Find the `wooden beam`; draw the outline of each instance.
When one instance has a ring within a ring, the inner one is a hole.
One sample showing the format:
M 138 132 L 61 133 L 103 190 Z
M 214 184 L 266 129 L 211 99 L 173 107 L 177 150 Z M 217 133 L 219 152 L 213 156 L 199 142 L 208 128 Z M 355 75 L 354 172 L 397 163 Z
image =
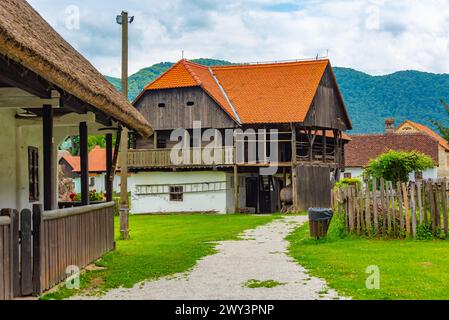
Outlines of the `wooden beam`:
M 53 206 L 55 194 L 53 179 L 54 166 L 53 153 L 54 144 L 53 121 L 53 109 L 51 105 L 43 105 L 43 145 L 44 167 L 44 210 L 47 211 L 55 209 Z
M 113 189 L 113 180 L 111 179 L 112 175 L 113 161 L 113 147 L 112 134 L 106 134 L 106 182 L 105 180 L 106 186 L 106 199 L 108 202 L 112 201 Z
M 296 212 L 298 208 L 297 185 L 297 176 L 296 172 L 297 164 L 297 130 L 295 124 L 291 124 L 292 140 L 292 153 L 291 174 L 291 183 L 292 191 L 293 207 L 293 211 Z
M 155 129 L 153 136 L 153 149 L 157 149 L 158 141 L 158 137 L 157 132 Z
M 55 90 L 51 90 L 51 98 L 41 98 L 19 88 L 11 87 L 9 88 L 0 88 L 0 108 L 13 108 L 30 109 L 37 108 L 41 109 L 43 105 L 49 105 L 59 108 L 60 104 L 60 94 Z
M 323 162 L 326 163 L 327 161 L 327 139 L 326 135 L 327 131 L 325 130 L 322 131 L 323 141 Z
M 237 163 L 234 167 L 234 199 L 235 213 L 240 213 L 239 196 L 239 183 L 238 168 Z
M 83 206 L 89 205 L 89 180 L 88 157 L 88 130 L 86 122 L 81 122 L 79 125 L 80 147 L 80 153 L 81 175 L 81 202 Z
M 48 82 L 39 76 L 35 73 L 16 62 L 8 58 L 3 55 L 0 55 L 0 82 L 4 83 L 12 87 L 16 87 L 24 90 L 32 94 L 41 98 L 51 98 L 50 90 L 51 86 Z

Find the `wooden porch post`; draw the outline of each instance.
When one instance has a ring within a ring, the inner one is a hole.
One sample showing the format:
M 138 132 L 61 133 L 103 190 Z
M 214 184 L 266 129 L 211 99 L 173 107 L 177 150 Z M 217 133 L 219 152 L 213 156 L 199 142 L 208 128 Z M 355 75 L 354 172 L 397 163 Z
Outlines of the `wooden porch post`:
M 323 141 L 323 162 L 326 163 L 327 161 L 327 139 L 326 135 L 327 131 L 325 130 L 322 131 Z
M 54 204 L 55 191 L 53 182 L 54 166 L 53 151 L 54 145 L 53 122 L 53 109 L 51 105 L 43 105 L 43 144 L 44 166 L 44 210 L 49 211 L 55 209 L 53 206 Z
M 153 149 L 158 149 L 158 139 L 157 132 L 155 129 L 153 136 Z
M 112 173 L 113 161 L 113 151 L 112 134 L 106 134 L 106 182 L 105 180 L 106 186 L 106 199 L 108 202 L 112 201 L 113 197 L 113 177 Z
M 235 132 L 234 135 L 233 141 L 234 145 L 234 199 L 235 213 L 240 213 L 239 196 L 239 187 L 238 166 L 238 158 L 237 151 L 238 153 L 237 138 Z
M 291 162 L 292 167 L 291 168 L 292 172 L 291 177 L 292 192 L 293 206 L 293 211 L 296 212 L 298 208 L 297 197 L 297 176 L 296 172 L 297 164 L 297 133 L 295 124 L 291 124 L 292 138 L 292 164 Z
M 80 153 L 81 175 L 81 202 L 83 206 L 89 205 L 89 180 L 88 157 L 88 131 L 86 122 L 81 122 L 79 126 L 80 144 Z

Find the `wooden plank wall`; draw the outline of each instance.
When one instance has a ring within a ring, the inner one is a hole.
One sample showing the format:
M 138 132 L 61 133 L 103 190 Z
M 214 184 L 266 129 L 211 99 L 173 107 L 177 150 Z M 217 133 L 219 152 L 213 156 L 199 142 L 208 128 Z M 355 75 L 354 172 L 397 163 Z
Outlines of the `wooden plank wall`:
M 325 208 L 330 208 L 332 204 L 331 203 L 332 184 L 331 182 L 330 167 L 326 166 L 314 166 L 300 165 L 296 167 L 297 179 L 297 190 L 296 194 L 299 211 L 306 211 L 310 208 L 314 207 Z
M 41 225 L 40 264 L 40 293 L 52 288 L 67 278 L 66 271 L 68 266 L 77 266 L 80 270 L 93 262 L 114 248 L 114 212 L 113 205 L 107 207 L 103 206 L 81 214 L 67 215 L 61 210 L 61 217 L 57 217 L 53 213 L 49 216 L 44 212 Z
M 12 271 L 13 266 L 12 263 L 13 260 L 12 255 L 12 244 L 11 223 L 11 219 L 6 216 L 0 216 L 0 300 L 8 300 L 12 299 L 13 295 L 13 285 L 12 280 L 13 276 Z
M 232 119 L 208 94 L 198 87 L 183 88 L 159 90 L 146 92 L 142 98 L 138 100 L 135 106 L 150 123 L 154 130 L 170 130 L 180 128 L 191 129 L 194 121 L 202 121 L 202 128 L 231 128 L 235 127 L 235 123 Z M 187 102 L 194 102 L 194 106 L 187 106 Z M 163 103 L 165 107 L 158 107 Z

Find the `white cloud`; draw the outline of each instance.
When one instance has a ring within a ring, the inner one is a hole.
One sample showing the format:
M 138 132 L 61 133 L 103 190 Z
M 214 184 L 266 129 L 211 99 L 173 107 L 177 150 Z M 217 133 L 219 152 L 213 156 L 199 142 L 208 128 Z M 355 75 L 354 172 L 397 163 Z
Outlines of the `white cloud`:
M 78 0 L 28 0 L 34 7 L 71 43 L 92 61 L 103 73 L 118 76 L 120 72 L 120 29 L 115 23 L 115 17 L 124 7 L 137 17 L 130 29 L 130 67 L 131 73 L 160 61 L 177 61 L 184 49 L 188 58 L 208 57 L 225 59 L 236 62 L 293 59 L 325 54 L 328 49 L 333 65 L 349 67 L 373 74 L 383 74 L 405 69 L 414 69 L 432 72 L 449 73 L 449 0 L 334 0 L 330 1 L 316 0 L 301 1 L 243 0 L 214 1 L 176 0 L 155 1 L 149 0 L 102 0 L 98 1 Z M 65 8 L 72 4 L 79 5 L 81 14 L 80 30 L 70 31 L 64 26 Z

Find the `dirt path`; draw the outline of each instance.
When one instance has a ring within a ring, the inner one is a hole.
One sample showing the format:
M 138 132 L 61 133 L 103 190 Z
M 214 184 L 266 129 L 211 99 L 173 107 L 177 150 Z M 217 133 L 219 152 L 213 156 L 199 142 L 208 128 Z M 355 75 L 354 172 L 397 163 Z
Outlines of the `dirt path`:
M 234 300 L 238 299 L 249 300 L 304 300 L 327 299 L 341 299 L 336 292 L 328 288 L 323 280 L 309 276 L 304 268 L 298 265 L 287 253 L 289 243 L 284 239 L 299 226 L 306 221 L 307 217 L 295 216 L 277 220 L 271 223 L 243 233 L 243 240 L 237 241 L 226 241 L 218 243 L 216 247 L 218 252 L 199 261 L 195 267 L 188 272 L 138 284 L 133 289 L 115 289 L 100 297 L 74 297 L 74 299 L 143 300 Z M 272 280 L 282 284 L 272 288 L 249 288 L 244 285 L 250 280 L 265 281 Z

